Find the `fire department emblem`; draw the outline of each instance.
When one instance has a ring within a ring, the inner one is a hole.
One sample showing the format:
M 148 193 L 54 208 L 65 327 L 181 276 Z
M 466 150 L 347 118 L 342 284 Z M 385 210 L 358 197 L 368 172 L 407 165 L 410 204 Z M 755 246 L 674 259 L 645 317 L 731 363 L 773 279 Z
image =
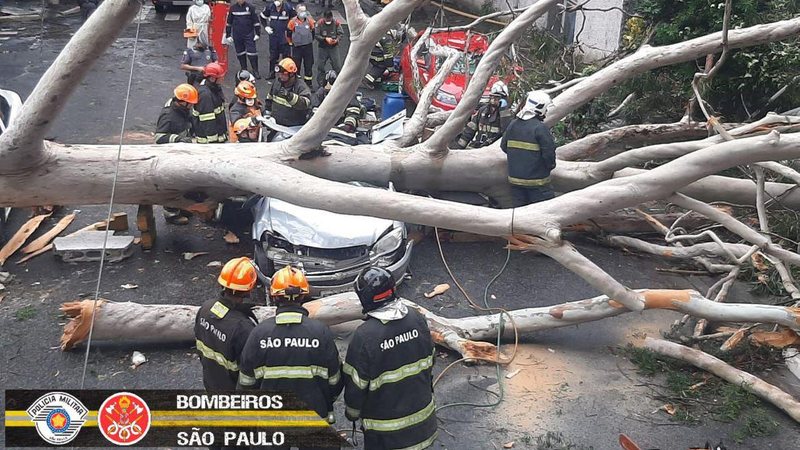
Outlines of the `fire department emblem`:
M 36 400 L 26 411 L 35 425 L 37 432 L 43 440 L 52 445 L 65 445 L 75 438 L 86 420 L 88 409 L 75 397 L 69 394 L 61 392 L 53 392 L 45 395 Z
M 102 434 L 107 440 L 116 445 L 125 446 L 133 445 L 143 439 L 151 427 L 151 414 L 148 406 L 142 398 L 132 393 L 123 392 L 112 395 L 105 400 L 98 411 L 98 426 Z

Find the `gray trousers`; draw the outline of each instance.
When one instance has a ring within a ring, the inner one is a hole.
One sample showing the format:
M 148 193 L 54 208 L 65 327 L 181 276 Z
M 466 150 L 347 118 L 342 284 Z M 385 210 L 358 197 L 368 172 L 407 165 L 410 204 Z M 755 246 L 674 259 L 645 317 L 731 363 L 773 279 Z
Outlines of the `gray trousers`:
M 318 85 L 321 87 L 325 85 L 326 63 L 330 61 L 331 68 L 339 74 L 341 70 L 341 65 L 338 50 L 338 45 L 334 47 L 324 47 L 318 46 L 317 58 L 316 62 L 317 68 L 317 77 Z

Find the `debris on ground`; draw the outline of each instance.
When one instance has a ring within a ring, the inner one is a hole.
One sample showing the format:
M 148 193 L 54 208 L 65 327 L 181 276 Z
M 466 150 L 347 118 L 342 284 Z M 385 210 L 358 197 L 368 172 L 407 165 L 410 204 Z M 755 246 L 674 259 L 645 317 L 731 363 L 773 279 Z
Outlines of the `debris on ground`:
M 510 441 L 512 442 L 508 442 L 504 444 L 503 443 L 503 448 L 509 449 L 514 447 L 515 443 L 515 441 Z
M 139 285 L 127 283 L 129 284 L 124 284 L 120 286 L 121 288 L 129 290 L 138 288 L 138 286 Z
M 522 369 L 517 369 L 513 371 L 506 374 L 505 377 L 507 379 L 511 379 L 522 371 Z
M 670 404 L 665 404 L 660 408 L 670 415 L 674 416 L 677 410 L 677 409 L 674 405 Z
M 103 253 L 105 234 L 109 233 L 105 243 L 106 262 L 118 262 L 132 256 L 134 236 L 115 236 L 113 231 L 86 231 L 75 235 L 57 238 L 53 241 L 55 254 L 60 255 L 65 262 L 99 261 Z
M 0 272 L 0 283 L 5 283 L 11 281 L 14 277 L 13 275 L 8 272 Z
M 135 369 L 139 366 L 147 362 L 147 359 L 144 354 L 138 351 L 134 351 L 132 355 L 131 362 L 132 362 L 131 369 Z
M 1 282 L 0 285 L 0 291 L 6 290 L 5 289 L 5 284 L 4 286 Z
M 45 214 L 36 216 L 26 222 L 0 250 L 0 267 L 4 264 L 9 257 L 13 255 L 38 228 L 44 219 L 45 220 L 50 214 Z
M 222 265 L 221 261 L 211 261 L 205 266 L 210 267 L 218 267 L 222 266 Z
M 208 252 L 184 252 L 182 257 L 186 260 L 191 260 L 199 256 L 207 255 L 210 253 Z
M 450 285 L 445 283 L 444 284 L 440 284 L 435 286 L 431 292 L 423 294 L 427 298 L 431 298 L 438 295 L 445 293 L 446 291 L 450 289 Z
M 224 236 L 223 238 L 226 243 L 231 244 L 237 244 L 241 241 L 237 235 L 230 231 L 228 231 Z
M 76 217 L 76 213 L 72 213 L 60 219 L 59 222 L 44 234 L 36 239 L 21 250 L 22 253 L 27 254 L 37 252 L 49 244 L 51 240 L 52 240 L 68 227 Z

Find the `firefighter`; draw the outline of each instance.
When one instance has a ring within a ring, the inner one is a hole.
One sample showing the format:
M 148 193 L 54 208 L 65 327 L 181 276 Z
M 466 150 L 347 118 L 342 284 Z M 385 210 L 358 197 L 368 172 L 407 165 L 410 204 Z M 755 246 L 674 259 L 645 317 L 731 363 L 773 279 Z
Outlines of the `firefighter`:
M 349 133 L 354 133 L 359 124 L 359 120 L 365 117 L 366 111 L 364 107 L 358 99 L 359 95 L 358 92 L 351 100 L 345 110 L 343 115 L 337 123 L 343 124 L 343 130 Z M 321 87 L 316 91 L 314 101 L 314 107 L 319 107 L 327 96 L 331 89 L 333 84 L 337 78 L 337 73 L 331 69 L 325 76 L 325 80 Z
M 234 45 L 239 63 L 243 70 L 247 69 L 248 58 L 252 67 L 252 74 L 256 79 L 260 79 L 260 75 L 258 69 L 258 56 L 256 42 L 260 38 L 261 26 L 256 9 L 252 6 L 248 0 L 235 0 L 229 10 L 225 32 L 223 39 L 223 44 Z
M 290 49 L 286 36 L 287 29 L 289 20 L 295 16 L 295 11 L 291 3 L 280 0 L 274 0 L 260 13 L 260 19 L 270 37 L 270 56 L 269 79 L 274 79 L 275 75 L 274 69 L 279 60 L 291 56 Z
M 247 70 L 239 70 L 236 75 L 237 79 L 237 83 L 243 81 L 248 81 L 253 84 L 255 84 L 256 80 L 254 76 Z
M 192 85 L 197 86 L 203 78 L 203 71 L 206 65 L 212 62 L 218 62 L 217 54 L 213 47 L 209 47 L 203 42 L 198 39 L 193 48 L 184 50 L 181 62 L 180 69 L 186 71 L 187 83 Z
M 317 52 L 317 80 L 320 87 L 325 86 L 326 64 L 330 61 L 331 70 L 338 74 L 341 70 L 341 65 L 339 57 L 339 42 L 344 33 L 340 22 L 334 19 L 332 10 L 328 9 L 324 12 L 323 20 L 316 22 L 315 39 L 318 43 Z
M 309 317 L 309 311 L 302 306 L 308 300 L 309 284 L 304 274 L 299 269 L 287 266 L 273 274 L 269 292 L 271 301 L 277 308 L 275 317 L 264 321 L 255 328 L 249 337 L 242 353 L 238 385 L 239 389 L 284 392 L 292 392 L 319 415 L 330 423 L 334 423 L 333 405 L 343 388 L 343 381 L 341 377 L 339 356 L 332 332 L 325 324 Z
M 478 108 L 469 121 L 457 141 L 455 148 L 463 149 L 468 147 L 474 148 L 484 147 L 500 139 L 513 118 L 513 114 L 508 103 L 508 88 L 503 81 L 497 81 L 492 85 L 488 102 Z
M 209 63 L 204 69 L 204 79 L 198 88 L 199 100 L 193 111 L 195 131 L 198 143 L 219 143 L 227 141 L 227 122 L 224 105 L 225 99 L 220 82 L 224 76 L 224 71 L 221 65 L 217 63 Z
M 302 80 L 297 77 L 297 66 L 291 58 L 284 58 L 275 67 L 278 79 L 273 83 L 267 95 L 265 103 L 266 108 L 271 111 L 272 116 L 277 124 L 289 127 L 304 125 L 307 121 L 311 106 L 311 92 L 309 88 Z
M 305 5 L 301 4 L 297 6 L 297 15 L 288 22 L 287 29 L 287 40 L 291 48 L 291 54 L 293 59 L 298 67 L 303 66 L 303 81 L 310 87 L 312 86 L 313 78 L 314 52 L 313 47 L 315 28 L 315 22 L 308 12 Z
M 261 126 L 255 117 L 244 117 L 235 121 L 232 128 L 237 137 L 237 141 L 241 143 L 254 142 L 260 142 L 260 130 Z
M 361 418 L 365 449 L 424 449 L 432 445 L 437 435 L 437 427 L 432 382 L 434 346 L 425 318 L 415 310 L 405 306 L 396 294 L 394 277 L 387 269 L 369 266 L 359 274 L 354 284 L 366 317 L 365 321 L 354 333 L 348 349 L 344 365 L 346 417 L 353 422 Z
M 384 75 L 388 68 L 393 67 L 393 56 L 391 52 L 392 42 L 391 30 L 376 43 L 371 52 L 369 59 L 370 67 L 365 77 L 368 86 L 372 89 L 380 89 Z
M 192 107 L 198 103 L 198 92 L 196 88 L 189 84 L 181 84 L 175 88 L 173 92 L 174 96 L 167 101 L 158 118 L 156 127 L 155 140 L 155 144 L 163 144 L 179 142 L 187 143 L 191 143 L 193 134 L 191 116 Z
M 203 367 L 203 382 L 206 390 L 235 390 L 242 365 L 242 353 L 249 336 L 258 323 L 251 306 L 244 303 L 245 299 L 256 284 L 257 274 L 254 264 L 249 258 L 241 257 L 228 261 L 222 269 L 217 281 L 224 289 L 217 298 L 206 301 L 198 311 L 195 321 L 194 329 L 196 340 L 196 346 L 201 355 L 201 363 Z
M 554 198 L 554 194 L 550 184 L 550 174 L 556 165 L 555 145 L 553 137 L 549 129 L 543 122 L 547 109 L 551 104 L 550 96 L 542 91 L 530 91 L 516 118 L 509 125 L 501 140 L 501 149 L 507 154 L 508 172 L 508 179 L 511 185 L 513 206 L 517 207 Z
M 235 98 L 234 102 L 230 108 L 230 122 L 235 123 L 242 118 L 248 118 L 261 116 L 261 103 L 257 98 L 257 91 L 255 86 L 248 81 L 241 81 L 234 90 Z
M 85 22 L 89 17 L 97 8 L 102 0 L 78 0 L 78 5 L 80 8 L 83 22 Z
M 197 42 L 202 42 L 206 47 L 210 46 L 208 34 L 208 28 L 211 17 L 211 10 L 209 6 L 205 4 L 205 0 L 194 0 L 194 4 L 189 7 L 186 16 L 186 30 L 193 30 L 197 33 L 197 37 L 191 37 L 187 38 L 187 48 L 192 49 Z

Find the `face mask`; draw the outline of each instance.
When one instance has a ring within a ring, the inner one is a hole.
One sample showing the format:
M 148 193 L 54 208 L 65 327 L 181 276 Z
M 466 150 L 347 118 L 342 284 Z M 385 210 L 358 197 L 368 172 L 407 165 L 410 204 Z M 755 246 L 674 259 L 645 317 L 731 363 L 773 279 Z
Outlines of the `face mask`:
M 276 8 L 280 8 L 280 7 L 282 3 L 283 2 L 277 1 L 275 1 L 274 4 Z
M 245 104 L 248 106 L 253 106 L 255 103 L 255 99 L 245 99 Z
M 301 19 L 305 19 L 307 16 L 307 12 L 300 12 L 299 14 L 298 12 L 298 17 Z

